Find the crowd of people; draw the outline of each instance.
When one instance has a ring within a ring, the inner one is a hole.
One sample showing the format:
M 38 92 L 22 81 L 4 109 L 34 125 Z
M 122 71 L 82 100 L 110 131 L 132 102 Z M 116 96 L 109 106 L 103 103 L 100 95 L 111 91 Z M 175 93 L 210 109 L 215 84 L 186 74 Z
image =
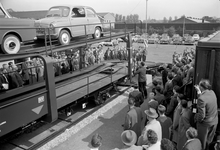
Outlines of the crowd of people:
M 205 79 L 200 80 L 199 85 L 193 85 L 195 50 L 193 49 L 187 49 L 181 54 L 174 53 L 173 60 L 173 64 L 163 65 L 158 70 L 161 74 L 162 78 L 161 80 L 155 79 L 149 89 L 146 89 L 146 68 L 144 62 L 141 63 L 134 75 L 138 75 L 138 85 L 134 85 L 134 90 L 129 93 L 128 100 L 128 104 L 129 108 L 123 125 L 124 130 L 121 135 L 121 139 L 124 146 L 120 149 L 127 150 L 140 150 L 144 149 L 151 150 L 207 150 L 211 149 L 220 150 L 220 136 L 217 136 L 217 140 L 214 145 L 213 142 L 218 122 L 217 99 L 213 90 L 211 90 L 211 86 L 209 81 Z M 196 108 L 193 108 L 192 101 L 192 88 L 194 88 L 197 93 L 197 103 Z M 144 103 L 147 107 L 143 107 Z M 119 148 L 113 149 L 118 150 Z
M 52 53 L 54 54 L 49 56 L 52 57 L 54 61 L 54 70 L 55 76 L 59 76 L 64 74 L 71 73 L 80 69 L 88 67 L 95 64 L 98 64 L 104 61 L 111 60 L 128 60 L 128 53 L 126 48 L 123 44 L 121 45 L 115 45 L 110 47 L 106 47 L 101 44 L 97 46 L 88 45 L 87 47 L 83 47 L 79 49 L 72 49 L 64 52 L 60 52 Z M 0 92 L 25 86 L 26 85 L 32 84 L 43 81 L 45 77 L 44 76 L 44 61 L 40 58 L 28 58 L 27 60 L 17 63 L 11 62 L 3 64 L 0 68 Z M 134 60 L 138 54 L 136 54 L 133 59 Z M 80 51 L 82 52 L 80 57 Z M 81 66 L 80 63 L 80 58 L 81 60 Z M 139 50 L 142 48 L 140 46 Z M 136 51 L 138 50 L 134 50 L 134 52 Z

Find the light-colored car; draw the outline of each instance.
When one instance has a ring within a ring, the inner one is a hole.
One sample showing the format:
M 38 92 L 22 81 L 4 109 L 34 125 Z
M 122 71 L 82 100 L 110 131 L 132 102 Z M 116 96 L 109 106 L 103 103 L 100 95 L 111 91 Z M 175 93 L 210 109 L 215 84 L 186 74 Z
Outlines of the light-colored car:
M 82 36 L 86 34 L 89 35 L 93 35 L 93 38 L 100 38 L 102 35 L 103 30 L 101 22 L 94 9 L 90 7 L 86 6 L 72 6 L 65 5 L 61 6 L 55 6 L 50 8 L 47 13 L 46 17 L 35 22 L 35 26 L 37 29 L 37 38 L 40 39 L 45 39 L 44 28 L 48 28 L 48 30 L 46 30 L 46 36 L 50 35 L 52 40 L 53 39 L 58 39 L 59 43 L 62 45 L 67 45 L 69 44 L 72 37 Z
M 199 34 L 194 34 L 192 38 L 196 41 L 200 40 L 200 38 Z
M 34 40 L 34 39 L 36 36 L 36 31 L 34 28 L 34 20 L 26 19 L 20 19 L 11 17 L 11 15 L 6 11 L 1 3 L 0 4 L 0 38 L 1 50 L 6 54 L 13 54 L 18 53 L 21 47 L 21 43 L 24 42 Z

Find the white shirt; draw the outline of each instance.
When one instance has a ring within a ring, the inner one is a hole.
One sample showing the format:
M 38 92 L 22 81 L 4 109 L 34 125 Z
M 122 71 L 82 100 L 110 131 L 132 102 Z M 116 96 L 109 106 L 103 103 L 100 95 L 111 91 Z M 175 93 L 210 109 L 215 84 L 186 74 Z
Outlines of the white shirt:
M 149 146 L 147 150 L 161 150 L 161 146 L 160 148 L 161 142 L 159 141 L 157 141 L 157 143 L 150 146 L 150 148 Z
M 138 140 L 138 145 L 145 145 L 147 142 L 148 141 L 147 136 L 147 131 L 150 129 L 156 132 L 158 139 L 159 143 L 162 139 L 162 130 L 160 122 L 155 119 L 151 120 L 153 121 L 148 121 L 148 122 L 144 129 L 143 130 L 141 135 Z

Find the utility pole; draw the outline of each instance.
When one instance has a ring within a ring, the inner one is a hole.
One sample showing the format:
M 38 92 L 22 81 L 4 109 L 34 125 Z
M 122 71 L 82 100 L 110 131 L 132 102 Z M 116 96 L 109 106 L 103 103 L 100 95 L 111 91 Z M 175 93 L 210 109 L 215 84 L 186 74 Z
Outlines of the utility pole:
M 183 23 L 183 37 L 185 33 L 184 34 L 185 30 L 185 15 L 182 17 L 184 17 L 183 20 L 184 18 Z
M 147 33 L 147 10 L 148 0 L 146 0 L 146 35 Z

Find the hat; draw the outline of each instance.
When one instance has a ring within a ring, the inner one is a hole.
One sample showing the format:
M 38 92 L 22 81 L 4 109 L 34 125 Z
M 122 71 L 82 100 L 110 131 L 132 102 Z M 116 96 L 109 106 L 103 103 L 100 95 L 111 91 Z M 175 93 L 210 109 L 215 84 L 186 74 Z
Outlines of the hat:
M 146 115 L 152 118 L 157 118 L 158 116 L 158 115 L 155 109 L 153 108 L 149 108 L 149 110 L 146 110 L 144 111 Z
M 166 111 L 166 107 L 160 104 L 158 107 L 158 110 L 162 112 L 165 112 Z
M 135 144 L 137 140 L 137 136 L 135 132 L 131 130 L 126 130 L 122 132 L 121 137 L 122 142 L 126 145 L 130 146 Z
M 91 145 L 95 148 L 100 147 L 101 146 L 101 142 L 102 138 L 99 134 L 95 134 L 95 136 L 94 134 L 91 140 Z

